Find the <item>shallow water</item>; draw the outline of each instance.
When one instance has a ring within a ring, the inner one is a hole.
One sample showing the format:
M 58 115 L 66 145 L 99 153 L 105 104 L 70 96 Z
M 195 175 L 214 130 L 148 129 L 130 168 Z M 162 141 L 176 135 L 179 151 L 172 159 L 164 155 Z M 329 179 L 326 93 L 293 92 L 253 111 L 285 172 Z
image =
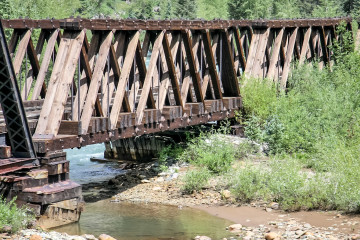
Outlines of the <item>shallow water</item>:
M 233 222 L 209 214 L 203 211 L 196 209 L 185 208 L 181 209 L 173 206 L 158 205 L 154 204 L 116 203 L 110 203 L 110 199 L 97 202 L 86 204 L 85 209 L 81 217 L 80 222 L 53 229 L 73 235 L 92 234 L 96 236 L 105 233 L 110 235 L 120 240 L 147 239 L 191 239 L 198 235 L 206 235 L 216 239 L 220 239 L 229 235 L 224 229 Z M 98 144 L 76 149 L 72 149 L 66 150 L 67 154 L 67 158 L 70 162 L 70 178 L 77 183 L 84 184 L 94 182 L 99 182 L 108 180 L 119 174 L 125 172 L 118 168 L 118 163 L 114 162 L 96 162 L 90 161 L 90 157 L 95 157 L 102 158 L 105 149 L 104 144 Z
M 147 240 L 164 239 L 192 239 L 198 235 L 205 235 L 215 239 L 221 239 L 224 237 L 229 237 L 230 233 L 224 229 L 234 222 L 216 217 L 197 209 L 186 208 L 180 209 L 176 207 L 170 206 L 151 204 L 119 203 L 112 203 L 108 200 L 104 200 L 95 203 L 87 204 L 79 222 L 54 229 L 60 232 L 65 232 L 73 235 L 92 234 L 96 236 L 105 233 L 119 240 L 126 240 L 143 239 Z
M 118 163 L 112 162 L 101 163 L 99 162 L 90 161 L 90 158 L 93 157 L 103 158 L 105 148 L 104 144 L 94 144 L 96 145 L 87 146 L 80 149 L 68 149 L 64 151 L 67 152 L 67 158 L 70 162 L 70 179 L 80 184 L 84 184 L 94 182 L 99 182 L 108 180 L 124 172 L 118 168 Z

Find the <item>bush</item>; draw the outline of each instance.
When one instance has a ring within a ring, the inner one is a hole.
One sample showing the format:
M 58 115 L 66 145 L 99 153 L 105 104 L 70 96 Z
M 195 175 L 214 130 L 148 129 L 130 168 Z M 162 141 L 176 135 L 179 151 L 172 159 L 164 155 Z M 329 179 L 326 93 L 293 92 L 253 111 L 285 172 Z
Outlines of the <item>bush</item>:
M 205 168 L 199 168 L 201 169 L 192 170 L 187 172 L 184 178 L 184 184 L 182 188 L 183 192 L 187 194 L 191 194 L 195 191 L 200 191 L 207 183 L 211 175 L 209 171 Z
M 181 158 L 185 161 L 189 162 L 197 166 L 206 168 L 208 170 L 212 173 L 217 174 L 225 172 L 229 169 L 232 163 L 235 159 L 235 150 L 233 146 L 226 141 L 223 140 L 219 134 L 212 135 L 206 134 L 202 134 L 197 138 L 193 139 L 188 146 L 188 147 L 184 152 Z
M 301 171 L 301 166 L 296 159 L 272 159 L 267 166 L 261 166 L 250 163 L 232 173 L 228 181 L 228 185 L 234 195 L 238 201 L 247 203 L 252 201 L 261 199 L 269 201 L 274 201 L 279 203 L 282 209 L 291 211 L 303 209 L 305 210 L 314 209 L 326 209 L 330 206 L 329 199 L 331 199 L 328 193 L 329 187 L 325 184 L 323 175 L 309 177 L 305 172 Z
M 335 65 L 330 68 L 319 70 L 316 63 L 295 66 L 288 83 L 289 88 L 286 95 L 278 95 L 276 101 L 271 93 L 274 87 L 267 85 L 260 81 L 253 81 L 242 89 L 243 100 L 246 105 L 247 118 L 245 132 L 248 137 L 259 142 L 265 142 L 269 147 L 272 158 L 265 169 L 251 164 L 245 169 L 238 170 L 229 185 L 239 200 L 246 202 L 261 198 L 279 202 L 283 209 L 289 210 L 308 209 L 336 209 L 351 212 L 360 212 L 360 192 L 356 187 L 360 179 L 360 117 L 360 53 L 353 51 L 353 43 L 349 34 L 343 35 L 342 44 L 334 43 L 332 50 L 335 54 Z M 268 102 L 269 109 L 263 105 Z
M 272 83 L 272 81 L 265 79 L 252 79 L 247 80 L 246 84 L 243 88 L 242 94 L 243 100 L 243 106 L 245 111 L 248 116 L 252 116 L 254 115 L 258 117 L 261 122 L 265 121 L 271 114 L 273 105 L 277 102 L 277 94 L 276 85 Z
M 160 168 L 161 171 L 164 171 L 168 169 L 168 160 L 171 159 L 178 160 L 178 158 L 181 154 L 183 152 L 183 148 L 180 146 L 171 145 L 164 148 L 159 152 L 158 161 Z
M 34 215 L 30 213 L 24 208 L 18 208 L 15 203 L 15 199 L 9 202 L 6 202 L 6 200 L 2 199 L 0 201 L 0 229 L 4 229 L 4 227 L 9 227 L 11 228 L 11 232 L 16 232 L 21 229 L 26 228 L 26 227 L 29 223 L 35 219 Z

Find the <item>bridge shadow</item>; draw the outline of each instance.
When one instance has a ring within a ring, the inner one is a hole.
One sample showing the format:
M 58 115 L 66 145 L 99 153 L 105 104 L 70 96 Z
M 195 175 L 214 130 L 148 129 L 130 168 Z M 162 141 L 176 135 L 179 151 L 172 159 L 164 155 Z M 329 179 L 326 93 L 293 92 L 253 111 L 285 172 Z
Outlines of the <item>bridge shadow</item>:
M 148 179 L 158 176 L 160 172 L 159 169 L 157 159 L 153 159 L 152 161 L 142 163 L 126 161 L 122 161 L 118 164 L 120 169 L 124 170 L 124 174 L 120 174 L 109 180 L 105 181 L 96 182 L 88 183 L 82 185 L 83 193 L 83 197 L 85 202 L 89 203 L 111 198 L 117 194 L 121 193 L 138 185 L 138 184 L 142 184 Z M 169 164 L 174 163 L 170 159 Z

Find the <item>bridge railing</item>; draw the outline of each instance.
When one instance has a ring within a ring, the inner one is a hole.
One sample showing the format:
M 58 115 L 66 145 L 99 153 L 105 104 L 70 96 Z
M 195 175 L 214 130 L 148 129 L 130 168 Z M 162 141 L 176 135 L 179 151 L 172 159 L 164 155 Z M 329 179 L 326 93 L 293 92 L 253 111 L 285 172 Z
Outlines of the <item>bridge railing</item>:
M 35 108 L 34 139 L 51 139 L 64 134 L 81 136 L 102 130 L 113 131 L 133 127 L 134 134 L 138 134 L 139 126 L 153 124 L 152 128 L 161 128 L 161 122 L 204 114 L 208 114 L 208 119 L 213 120 L 212 113 L 232 111 L 239 108 L 241 96 L 239 79 L 244 76 L 251 77 L 269 78 L 279 83 L 280 87 L 285 89 L 291 69 L 291 63 L 297 61 L 301 64 L 314 60 L 318 60 L 320 68 L 332 64 L 332 52 L 329 46 L 337 39 L 336 28 L 341 21 L 345 21 L 348 29 L 351 29 L 351 18 L 289 20 L 191 21 L 155 21 L 71 18 L 60 20 L 32 20 L 28 19 L 2 20 L 3 26 L 13 30 L 8 45 L 25 106 Z M 229 116 L 229 112 L 217 118 L 221 119 Z

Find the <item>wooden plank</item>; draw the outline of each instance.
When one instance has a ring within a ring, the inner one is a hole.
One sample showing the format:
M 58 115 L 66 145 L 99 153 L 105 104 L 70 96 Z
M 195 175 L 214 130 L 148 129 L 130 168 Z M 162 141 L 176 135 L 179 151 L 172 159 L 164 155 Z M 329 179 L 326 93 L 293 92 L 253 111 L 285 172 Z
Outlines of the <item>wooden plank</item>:
M 23 32 L 23 30 L 15 29 L 14 29 L 10 40 L 8 44 L 9 52 L 12 58 L 14 54 L 14 53 L 16 49 L 17 44 L 20 37 Z
M 115 50 L 113 45 L 111 45 L 110 48 L 110 63 L 111 69 L 109 75 L 108 74 L 106 69 L 105 71 L 105 75 L 104 79 L 103 84 L 104 95 L 106 100 L 102 102 L 102 110 L 105 117 L 109 114 L 108 111 L 109 107 L 108 106 L 108 102 L 110 103 L 115 89 L 115 85 L 118 83 L 121 73 L 120 67 L 118 63 Z M 129 112 L 130 110 L 129 102 L 128 101 L 124 101 L 125 104 L 123 105 L 124 111 Z M 109 78 L 109 86 L 107 86 L 107 78 Z M 107 98 L 110 97 L 110 99 Z
M 267 78 L 273 79 L 275 75 L 276 65 L 278 63 L 279 59 L 280 48 L 281 46 L 284 32 L 284 28 L 282 28 L 277 35 L 275 39 L 275 42 L 273 48 L 269 66 L 267 74 Z
M 68 54 L 72 36 L 71 32 L 65 31 L 60 43 L 58 52 L 57 57 L 54 64 L 48 87 L 47 92 L 42 109 L 40 115 L 37 127 L 35 131 L 34 139 L 40 135 L 44 134 L 48 123 L 48 119 L 54 99 L 57 94 L 57 89 L 59 82 L 62 77 L 63 73 L 63 67 L 66 62 Z
M 324 27 L 322 26 L 320 30 L 320 36 L 321 46 L 323 54 L 323 60 L 325 64 L 329 64 L 330 62 L 330 60 L 327 47 L 327 43 L 325 31 Z
M 139 80 L 139 81 L 134 82 L 131 86 L 129 97 L 129 99 L 135 99 L 136 101 L 138 94 L 139 90 L 143 85 L 145 80 L 146 74 L 146 67 L 144 55 L 142 51 L 140 42 L 139 40 L 136 50 L 135 56 L 136 66 L 137 64 L 136 72 L 136 76 L 138 76 Z M 154 95 L 152 91 L 152 89 L 150 89 L 149 96 L 147 101 L 146 104 L 148 108 L 156 108 L 155 100 L 154 99 Z M 133 104 L 130 105 L 131 111 L 134 111 L 133 106 Z
M 141 47 L 140 41 L 138 41 L 138 45 L 136 51 L 136 61 L 140 84 L 139 82 L 138 87 L 142 87 L 142 86 L 144 83 L 146 75 L 147 70 L 146 69 L 145 59 L 143 58 L 144 54 Z M 152 89 L 150 89 L 149 96 L 147 102 L 147 107 L 150 108 L 156 108 L 156 106 L 153 94 Z M 135 91 L 135 97 L 131 95 L 132 93 L 131 91 L 130 96 L 136 99 L 137 97 L 138 91 Z
M 101 44 L 94 69 L 90 85 L 87 93 L 86 98 L 81 117 L 82 134 L 86 134 L 90 123 L 91 118 L 95 105 L 102 77 L 109 53 L 110 48 L 114 35 L 112 31 L 107 33 L 106 37 Z
M 136 124 L 139 125 L 142 123 L 142 119 L 144 115 L 144 112 L 151 86 L 151 80 L 155 71 L 156 66 L 160 51 L 160 50 L 165 32 L 166 31 L 161 31 L 158 35 L 153 46 L 153 49 L 145 80 L 143 86 L 141 95 L 139 100 L 138 107 L 136 113 Z
M 115 52 L 116 57 L 118 62 L 119 67 L 121 68 L 123 64 L 125 55 L 126 41 L 127 34 L 126 31 L 117 31 L 115 34 L 115 40 L 113 45 Z M 118 82 L 115 82 L 116 86 Z
M 173 91 L 176 104 L 177 105 L 181 107 L 182 110 L 184 106 L 183 106 L 182 102 L 181 95 L 175 68 L 173 58 L 172 52 L 176 52 L 177 50 L 178 44 L 175 43 L 179 42 L 179 35 L 178 37 L 174 37 L 172 43 L 173 49 L 170 49 L 170 47 L 167 36 L 166 34 L 164 37 L 163 43 L 163 47 L 165 55 L 166 61 L 168 67 L 169 75 L 171 81 L 172 89 Z
M 15 75 L 17 75 L 20 73 L 22 62 L 24 58 L 31 35 L 31 30 L 27 30 L 22 37 L 19 44 L 18 49 L 15 55 L 15 57 L 13 61 L 13 64 Z
M 286 53 L 285 63 L 284 64 L 282 76 L 280 84 L 280 88 L 285 90 L 288 77 L 290 70 L 290 64 L 292 60 L 293 53 L 298 30 L 298 28 L 295 28 L 292 33 L 289 40 L 288 47 Z
M 97 32 L 95 32 L 92 37 L 89 50 L 86 56 L 85 52 L 86 53 L 85 49 L 83 50 L 81 56 L 82 54 L 83 61 L 81 61 L 81 64 L 84 70 L 82 71 L 80 79 L 80 98 L 77 93 L 75 96 L 73 115 L 73 119 L 79 119 L 78 112 L 81 114 L 85 100 L 88 89 L 88 85 L 89 85 L 92 78 L 92 73 L 96 56 L 96 54 L 98 51 L 101 37 L 101 33 Z M 80 109 L 79 111 L 78 104 L 79 106 L 78 101 L 80 101 Z
M 257 49 L 260 36 L 258 30 L 254 30 L 254 32 L 253 36 L 251 40 L 248 56 L 246 64 L 245 72 L 245 76 L 249 78 L 253 67 Z
M 262 31 L 262 33 L 259 40 L 258 47 L 254 61 L 254 65 L 250 74 L 252 75 L 250 76 L 257 78 L 261 76 L 263 66 L 264 58 L 268 40 L 269 38 L 270 28 L 269 28 L 266 30 Z
M 69 50 L 66 62 L 62 70 L 63 73 L 61 78 L 59 79 L 59 83 L 56 92 L 56 96 L 53 101 L 51 111 L 48 117 L 48 125 L 45 133 L 57 136 L 58 132 L 61 122 L 68 96 L 74 77 L 80 55 L 81 50 L 84 40 L 86 30 L 84 30 L 79 33 L 73 33 Z
M 240 96 L 240 92 L 239 85 L 235 68 L 234 63 L 231 46 L 229 40 L 228 42 L 229 36 L 229 35 L 227 31 L 226 30 L 222 32 L 224 45 L 223 43 L 223 55 L 222 55 L 224 59 L 223 63 L 222 74 L 221 80 L 223 84 L 224 93 L 223 95 L 236 97 Z
M 196 97 L 198 102 L 203 102 L 204 98 L 201 89 L 201 82 L 198 70 L 196 67 L 195 59 L 191 41 L 189 30 L 184 30 L 186 31 L 182 31 L 182 37 L 186 54 L 190 72 L 191 78 L 192 76 L 192 81 L 194 88 Z M 183 96 L 180 97 L 184 98 Z
M 213 45 L 211 45 L 210 33 L 207 29 L 202 35 L 203 38 L 204 48 L 206 56 L 206 62 L 208 66 L 209 72 L 211 78 L 212 84 L 214 90 L 214 94 L 216 99 L 221 99 L 222 97 L 222 93 L 220 85 L 220 80 L 218 75 L 214 56 L 216 52 L 216 48 L 218 43 L 219 35 L 215 35 L 213 39 Z M 202 90 L 203 95 L 206 95 L 205 94 L 207 87 L 208 78 L 206 76 L 206 80 L 204 79 Z
M 31 37 L 30 38 L 29 43 L 27 49 L 28 56 L 30 64 L 30 68 L 29 68 L 27 73 L 26 74 L 26 79 L 25 86 L 22 90 L 21 94 L 23 100 L 27 99 L 29 95 L 33 81 L 34 78 L 36 78 L 39 72 L 40 68 L 38 57 L 39 55 L 40 57 L 42 49 L 44 42 L 45 41 L 39 41 L 37 47 L 36 46 L 37 51 L 35 51 Z M 40 47 L 39 44 L 43 44 Z
M 58 133 L 58 134 L 73 135 L 78 135 L 79 133 L 79 122 L 77 121 L 63 121 L 65 120 L 61 121 L 60 127 Z
M 114 101 L 110 115 L 110 125 L 111 129 L 115 129 L 117 125 L 118 120 L 121 108 L 124 98 L 125 93 L 126 85 L 129 79 L 129 76 L 135 55 L 136 50 L 139 39 L 140 33 L 138 30 L 134 35 L 130 37 L 129 43 L 127 48 L 123 66 L 122 69 L 115 96 Z
M 186 102 L 188 97 L 190 87 L 191 80 L 191 76 L 189 68 L 189 64 L 185 64 L 185 59 L 186 53 L 184 45 L 183 40 L 181 42 L 180 51 L 182 52 L 183 72 L 183 80 L 181 88 L 181 96 L 183 103 L 184 106 Z M 194 44 L 197 42 L 200 35 L 195 35 L 193 38 L 193 44 L 194 42 L 192 49 L 193 52 L 197 52 L 198 50 L 198 44 Z
M 244 52 L 243 47 L 243 45 L 240 36 L 239 30 L 236 28 L 234 32 L 235 33 L 234 35 L 235 39 L 235 43 L 237 47 L 237 53 L 242 70 L 244 72 L 246 68 L 246 61 Z
M 49 40 L 48 38 L 46 49 L 44 55 L 36 81 L 31 99 L 32 100 L 36 100 L 39 98 L 41 91 L 48 69 L 55 46 L 59 31 L 61 31 L 59 29 L 55 29 L 50 35 Z
M 172 37 L 171 33 L 168 33 L 164 35 L 163 41 L 163 45 L 160 49 L 160 55 L 161 65 L 163 73 L 161 78 L 161 82 L 159 88 L 157 101 L 156 105 L 160 111 L 161 113 L 164 106 L 166 98 L 168 95 L 168 91 L 171 81 L 170 77 L 171 78 L 167 61 L 168 60 L 166 55 L 165 52 L 166 42 L 169 46 L 169 40 L 168 42 L 167 35 L 171 36 L 168 38 L 172 39 L 172 44 L 173 46 L 177 45 L 174 43 L 178 42 L 179 36 L 179 35 L 173 38 Z M 173 61 L 171 57 L 171 63 L 173 66 Z M 172 51 L 169 48 L 168 51 Z M 180 105 L 182 104 L 181 102 Z
M 309 48 L 309 43 L 312 30 L 312 29 L 310 26 L 306 31 L 305 35 L 304 36 L 303 44 L 301 50 L 300 58 L 299 60 L 299 64 L 302 65 L 304 63 L 306 56 L 307 53 Z

